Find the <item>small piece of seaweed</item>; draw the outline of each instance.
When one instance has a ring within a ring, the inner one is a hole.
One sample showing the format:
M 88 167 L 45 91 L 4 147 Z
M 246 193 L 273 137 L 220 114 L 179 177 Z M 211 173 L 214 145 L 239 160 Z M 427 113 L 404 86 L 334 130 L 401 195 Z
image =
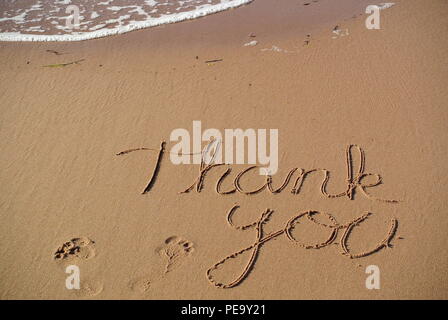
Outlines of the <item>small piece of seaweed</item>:
M 83 59 L 79 60 L 71 62 L 58 64 L 53 64 L 41 66 L 44 67 L 55 68 L 69 66 L 67 65 L 77 64 L 85 60 L 86 59 Z

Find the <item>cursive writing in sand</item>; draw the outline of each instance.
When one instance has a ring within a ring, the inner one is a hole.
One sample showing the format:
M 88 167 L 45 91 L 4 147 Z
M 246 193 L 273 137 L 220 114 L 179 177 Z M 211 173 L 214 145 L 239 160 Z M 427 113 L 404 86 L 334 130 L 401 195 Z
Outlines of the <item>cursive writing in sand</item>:
M 261 181 L 260 186 L 253 190 L 249 190 L 241 184 L 241 179 L 251 171 L 260 167 L 258 166 L 251 166 L 238 173 L 233 182 L 233 188 L 226 190 L 222 190 L 222 185 L 233 169 L 228 165 L 224 164 L 206 163 L 203 159 L 199 167 L 199 173 L 191 185 L 179 193 L 187 193 L 194 190 L 199 193 L 203 190 L 204 182 L 208 173 L 213 169 L 218 167 L 227 166 L 227 168 L 216 182 L 215 189 L 216 193 L 223 195 L 228 195 L 237 192 L 248 195 L 256 194 L 265 190 L 274 194 L 279 193 L 286 189 L 290 182 L 297 172 L 299 173 L 294 182 L 292 189 L 290 190 L 292 194 L 298 194 L 306 178 L 311 174 L 320 174 L 322 178 L 320 189 L 321 194 L 328 198 L 333 198 L 346 197 L 353 201 L 355 190 L 359 190 L 361 194 L 370 199 L 373 200 L 391 203 L 397 203 L 397 200 L 379 198 L 370 194 L 368 189 L 378 186 L 382 183 L 382 178 L 380 174 L 376 173 L 365 173 L 365 152 L 360 146 L 351 144 L 346 147 L 345 155 L 345 159 L 347 171 L 346 188 L 341 192 L 333 194 L 328 192 L 327 189 L 331 174 L 329 170 L 321 168 L 308 169 L 298 168 L 292 168 L 278 188 L 274 188 L 273 183 L 273 177 L 269 174 Z M 148 193 L 154 186 L 160 170 L 166 143 L 162 141 L 158 154 L 157 160 L 153 170 L 149 181 L 142 194 Z M 136 148 L 123 151 L 116 155 L 124 155 L 136 151 L 153 151 L 156 149 L 144 148 Z M 353 165 L 354 159 L 354 150 L 358 158 L 358 165 L 355 169 Z M 371 178 L 375 178 L 373 182 L 366 182 L 367 178 Z
M 249 274 L 254 265 L 261 246 L 277 237 L 284 236 L 294 245 L 307 249 L 321 249 L 333 243 L 341 231 L 342 235 L 339 244 L 342 254 L 352 259 L 366 257 L 390 246 L 390 242 L 395 235 L 398 225 L 398 220 L 392 217 L 383 238 L 369 250 L 357 253 L 353 253 L 347 245 L 349 237 L 355 228 L 369 217 L 371 213 L 367 212 L 344 224 L 339 223 L 333 215 L 312 210 L 303 212 L 290 219 L 283 228 L 265 235 L 264 228 L 274 210 L 268 209 L 262 212 L 258 220 L 248 225 L 234 225 L 232 218 L 239 206 L 232 206 L 227 215 L 227 222 L 233 229 L 242 230 L 254 229 L 256 235 L 253 243 L 227 256 L 216 263 L 206 271 L 206 277 L 211 284 L 219 288 L 231 288 L 240 284 Z M 222 185 L 233 169 L 228 165 L 219 163 L 207 162 L 202 158 L 197 176 L 189 186 L 179 193 L 187 193 L 195 190 L 198 194 L 202 191 L 207 174 L 213 169 L 227 165 L 226 170 L 222 173 L 215 186 L 216 193 L 222 195 L 229 195 L 237 192 L 248 195 L 252 195 L 265 191 L 275 194 L 284 191 L 295 177 L 293 185 L 290 191 L 295 195 L 299 193 L 307 176 L 311 174 L 321 174 L 322 180 L 320 187 L 320 193 L 327 198 L 336 198 L 345 197 L 350 200 L 354 200 L 354 195 L 357 190 L 368 199 L 388 203 L 398 203 L 397 200 L 380 198 L 370 194 L 367 190 L 382 184 L 382 177 L 377 173 L 367 173 L 365 169 L 365 152 L 360 146 L 352 144 L 346 147 L 345 157 L 347 176 L 345 189 L 338 193 L 331 193 L 327 191 L 331 173 L 327 169 L 317 168 L 308 170 L 301 168 L 292 168 L 288 173 L 278 188 L 273 187 L 273 178 L 270 174 L 260 180 L 260 186 L 252 190 L 248 190 L 242 183 L 242 178 L 251 171 L 259 166 L 251 166 L 238 173 L 233 181 L 232 189 L 223 190 Z M 307 219 L 327 231 L 329 236 L 323 242 L 307 244 L 301 242 L 294 236 L 292 231 L 296 228 L 300 219 Z M 250 258 L 241 272 L 234 280 L 224 283 L 215 279 L 214 272 L 231 260 L 237 258 L 246 252 L 250 252 Z M 158 154 L 157 160 L 151 173 L 151 177 L 142 194 L 150 192 L 154 186 L 161 167 L 166 143 L 162 141 Z M 120 152 L 116 155 L 122 155 L 137 151 L 155 151 L 155 149 L 143 148 L 136 148 Z M 327 217 L 328 223 L 322 223 L 315 219 L 316 214 Z M 354 166 L 354 156 L 358 157 L 357 166 Z M 366 182 L 367 178 L 374 178 L 374 182 Z
M 340 224 L 333 215 L 316 211 L 309 211 L 303 212 L 293 217 L 285 224 L 284 228 L 268 234 L 264 235 L 264 226 L 274 211 L 270 209 L 266 209 L 260 216 L 259 220 L 247 225 L 234 225 L 232 217 L 239 206 L 234 206 L 229 211 L 227 215 L 227 221 L 230 226 L 238 230 L 254 229 L 256 234 L 256 239 L 251 245 L 233 253 L 220 260 L 207 270 L 206 275 L 210 283 L 219 288 L 231 288 L 237 286 L 247 277 L 251 270 L 259 253 L 259 248 L 264 244 L 275 238 L 284 235 L 292 244 L 307 249 L 320 249 L 332 244 L 338 235 L 339 231 L 343 232 L 340 242 L 340 246 L 342 254 L 353 259 L 367 256 L 377 252 L 384 248 L 390 247 L 390 242 L 393 238 L 396 232 L 398 225 L 398 221 L 394 218 L 391 219 L 388 229 L 383 238 L 369 250 L 358 253 L 353 253 L 347 246 L 348 240 L 353 229 L 369 217 L 372 213 L 366 213 L 345 224 Z M 322 228 L 328 231 L 328 236 L 326 240 L 316 243 L 302 243 L 292 233 L 300 219 L 308 219 Z M 213 272 L 229 261 L 248 251 L 251 251 L 250 258 L 241 273 L 233 280 L 227 283 L 217 281 L 213 275 Z M 325 215 L 330 223 L 325 224 L 318 221 L 313 217 L 317 215 Z

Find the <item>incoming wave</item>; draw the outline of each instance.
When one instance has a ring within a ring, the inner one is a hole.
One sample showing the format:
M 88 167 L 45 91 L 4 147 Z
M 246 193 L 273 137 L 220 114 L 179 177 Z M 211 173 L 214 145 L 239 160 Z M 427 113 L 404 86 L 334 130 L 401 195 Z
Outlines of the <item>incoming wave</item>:
M 0 0 L 0 41 L 80 41 L 124 33 L 139 29 L 183 21 L 200 17 L 246 4 L 254 0 L 140 0 L 136 1 L 122 0 L 51 0 Z

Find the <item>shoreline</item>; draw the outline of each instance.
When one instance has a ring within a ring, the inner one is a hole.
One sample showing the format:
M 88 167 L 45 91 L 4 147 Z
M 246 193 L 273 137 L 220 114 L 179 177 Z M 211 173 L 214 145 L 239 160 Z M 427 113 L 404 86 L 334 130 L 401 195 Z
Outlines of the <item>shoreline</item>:
M 275 7 L 276 11 L 272 12 L 272 5 L 266 0 L 254 0 L 248 3 L 238 3 L 236 7 L 232 7 L 209 14 L 200 12 L 199 17 L 188 18 L 172 23 L 159 23 L 153 24 L 153 21 L 143 21 L 137 25 L 125 26 L 122 30 L 104 29 L 80 35 L 54 35 L 26 34 L 20 35 L 24 40 L 15 40 L 14 35 L 0 34 L 0 44 L 10 42 L 17 43 L 26 42 L 37 43 L 41 42 L 54 44 L 60 42 L 65 43 L 104 39 L 118 40 L 120 36 L 136 32 L 146 32 L 146 34 L 141 33 L 134 37 L 155 38 L 150 32 L 154 30 L 163 35 L 157 35 L 156 39 L 165 36 L 168 41 L 175 39 L 182 40 L 188 32 L 188 41 L 197 39 L 197 34 L 206 35 L 206 40 L 212 44 L 216 44 L 220 41 L 213 41 L 213 35 L 228 37 L 240 32 L 253 33 L 255 29 L 265 36 L 277 37 L 281 34 L 285 37 L 296 36 L 297 32 L 301 35 L 311 31 L 318 30 L 341 21 L 345 21 L 356 16 L 365 14 L 363 9 L 373 1 L 365 0 L 343 0 L 337 3 L 327 0 L 301 1 L 285 0 L 280 7 Z M 381 0 L 373 0 L 374 4 L 380 4 Z M 259 17 L 263 17 L 263 22 L 259 21 Z M 163 33 L 159 30 L 168 28 Z M 54 39 L 48 39 L 44 37 L 54 37 Z M 36 35 L 37 39 L 33 40 Z
M 42 41 L 46 42 L 63 41 L 81 41 L 101 38 L 109 36 L 118 35 L 142 29 L 168 24 L 183 22 L 183 21 L 196 19 L 201 17 L 239 7 L 244 5 L 248 5 L 252 0 L 232 0 L 233 2 L 226 5 L 219 6 L 219 5 L 192 12 L 182 12 L 168 18 L 155 18 L 148 21 L 136 21 L 132 24 L 115 28 L 106 28 L 96 31 L 84 32 L 81 34 L 47 35 L 37 34 L 23 34 L 10 32 L 0 33 L 0 41 L 11 41 L 38 42 Z

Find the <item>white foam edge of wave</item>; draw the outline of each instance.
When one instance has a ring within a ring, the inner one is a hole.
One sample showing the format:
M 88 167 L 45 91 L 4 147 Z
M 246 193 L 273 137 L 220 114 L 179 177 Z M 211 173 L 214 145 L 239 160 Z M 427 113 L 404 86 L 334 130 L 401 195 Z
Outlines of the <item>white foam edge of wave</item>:
M 183 12 L 143 21 L 136 21 L 128 25 L 109 29 L 102 29 L 80 34 L 54 35 L 46 35 L 24 34 L 17 32 L 0 33 L 0 41 L 35 41 L 39 42 L 50 41 L 80 41 L 98 38 L 125 33 L 136 30 L 167 24 L 174 23 L 197 18 L 247 4 L 254 0 L 234 0 L 232 1 L 205 7 L 197 10 L 187 12 Z

